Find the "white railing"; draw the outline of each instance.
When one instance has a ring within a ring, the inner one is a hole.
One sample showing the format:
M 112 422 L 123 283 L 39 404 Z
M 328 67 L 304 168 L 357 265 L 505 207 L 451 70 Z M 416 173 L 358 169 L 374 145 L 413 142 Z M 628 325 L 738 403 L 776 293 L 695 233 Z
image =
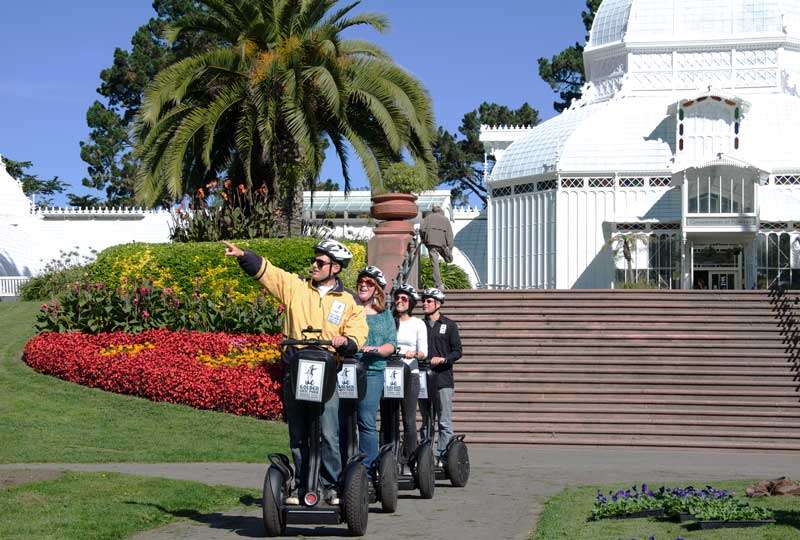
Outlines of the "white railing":
M 27 276 L 0 276 L 0 297 L 15 297 L 19 296 L 20 287 L 31 278 Z

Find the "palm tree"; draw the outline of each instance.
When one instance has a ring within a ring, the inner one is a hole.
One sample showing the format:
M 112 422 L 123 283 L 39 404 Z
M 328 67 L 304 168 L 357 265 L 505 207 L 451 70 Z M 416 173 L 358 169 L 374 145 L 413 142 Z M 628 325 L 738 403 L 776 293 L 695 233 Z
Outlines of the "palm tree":
M 382 32 L 389 26 L 385 16 L 372 13 L 351 14 L 359 0 L 334 9 L 339 0 L 199 0 L 203 12 L 184 17 L 170 31 L 167 39 L 175 39 L 181 32 L 198 31 L 212 34 L 226 45 L 188 58 L 162 70 L 147 89 L 135 129 L 137 151 L 142 163 L 136 182 L 136 195 L 144 204 L 155 201 L 165 191 L 177 198 L 224 174 L 252 187 L 264 185 L 275 200 L 302 201 L 302 188 L 313 188 L 324 157 L 324 149 L 330 141 L 341 163 L 345 189 L 349 191 L 348 144 L 355 150 L 374 188 L 382 185 L 381 171 L 406 153 L 435 175 L 435 162 L 430 148 L 435 131 L 429 96 L 419 81 L 394 63 L 386 53 L 370 42 L 341 37 L 345 30 L 362 24 Z

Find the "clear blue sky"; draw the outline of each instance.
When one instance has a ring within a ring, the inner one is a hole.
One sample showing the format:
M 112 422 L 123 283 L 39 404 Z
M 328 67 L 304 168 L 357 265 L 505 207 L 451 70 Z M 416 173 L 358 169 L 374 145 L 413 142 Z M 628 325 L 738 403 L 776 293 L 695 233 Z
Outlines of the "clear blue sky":
M 79 184 L 87 170 L 79 154 L 79 141 L 88 138 L 85 111 L 98 96 L 99 72 L 111 64 L 115 47 L 129 48 L 132 33 L 154 15 L 150 0 L 42 0 L 4 3 L 0 34 L 2 73 L 0 77 L 0 153 L 13 159 L 34 161 L 33 172 L 46 179 L 55 175 L 74 186 L 70 191 L 82 194 L 89 192 Z M 585 0 L 497 0 L 493 2 L 470 0 L 363 0 L 361 10 L 382 12 L 390 18 L 391 29 L 383 35 L 372 32 L 369 37 L 392 54 L 396 61 L 421 80 L 432 96 L 437 123 L 455 132 L 463 115 L 485 100 L 516 107 L 526 101 L 539 110 L 544 119 L 553 116 L 554 93 L 538 76 L 536 60 L 541 56 L 548 56 L 585 37 L 580 17 Z M 321 178 L 341 179 L 338 161 L 327 159 Z M 356 185 L 366 184 L 358 167 L 351 168 Z

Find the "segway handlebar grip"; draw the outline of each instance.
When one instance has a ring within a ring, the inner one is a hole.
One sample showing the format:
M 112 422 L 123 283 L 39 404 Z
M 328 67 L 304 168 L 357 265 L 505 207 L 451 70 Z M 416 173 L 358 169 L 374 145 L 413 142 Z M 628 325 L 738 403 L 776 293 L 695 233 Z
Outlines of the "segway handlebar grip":
M 293 339 L 289 338 L 281 341 L 281 347 L 296 346 L 332 346 L 332 342 L 329 340 L 307 339 Z

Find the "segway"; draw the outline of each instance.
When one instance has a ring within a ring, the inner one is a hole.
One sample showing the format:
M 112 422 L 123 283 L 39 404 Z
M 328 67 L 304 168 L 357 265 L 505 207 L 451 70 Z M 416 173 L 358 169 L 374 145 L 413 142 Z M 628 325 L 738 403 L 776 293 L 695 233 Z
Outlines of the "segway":
M 340 504 L 333 506 L 323 500 L 319 483 L 321 430 L 320 419 L 326 402 L 331 399 L 336 390 L 337 376 L 337 361 L 335 355 L 324 347 L 332 345 L 330 341 L 306 338 L 304 334 L 321 333 L 310 328 L 303 332 L 304 340 L 286 339 L 280 343 L 284 355 L 288 347 L 302 346 L 289 356 L 290 388 L 299 407 L 304 407 L 310 419 L 307 457 L 302 463 L 306 485 L 300 486 L 302 495 L 301 505 L 288 505 L 284 503 L 285 496 L 291 492 L 294 481 L 295 472 L 288 457 L 283 454 L 270 454 L 263 490 L 263 520 L 267 535 L 271 537 L 284 535 L 288 524 L 337 525 L 346 521 L 350 535 L 362 536 L 366 533 L 368 517 L 368 498 L 367 473 L 362 461 L 364 456 L 354 455 L 343 468 L 340 484 Z
M 441 456 L 441 465 L 434 465 L 435 478 L 440 481 L 449 479 L 453 487 L 464 487 L 469 480 L 470 466 L 467 446 L 464 442 L 465 434 L 458 434 L 451 438 Z M 420 361 L 420 398 L 421 402 L 420 407 L 426 407 L 428 422 L 422 426 L 421 436 L 433 441 L 435 437 L 435 428 L 436 424 L 434 400 L 436 399 L 435 386 L 435 373 L 430 368 L 428 359 Z M 425 385 L 421 384 L 424 379 Z
M 401 448 L 400 425 L 400 407 L 405 400 L 417 401 L 418 396 L 411 395 L 412 388 L 410 383 L 412 375 L 410 367 L 404 362 L 400 356 L 393 356 L 386 360 L 384 394 L 381 403 L 381 443 L 391 449 L 396 460 L 397 486 L 399 490 L 414 490 L 419 489 L 421 498 L 426 499 L 433 498 L 435 486 L 433 448 L 431 439 L 421 440 L 408 462 L 409 474 L 403 471 L 400 464 Z
M 343 461 L 347 462 L 359 455 L 357 413 L 357 402 L 365 396 L 367 371 L 363 362 L 352 359 L 346 359 L 343 363 L 342 368 L 338 375 L 337 390 L 340 400 L 340 415 L 342 419 L 340 434 L 340 439 L 343 443 Z M 379 453 L 374 462 L 372 471 L 368 471 L 371 480 L 368 485 L 370 505 L 380 501 L 382 510 L 386 513 L 395 513 L 397 506 L 397 470 L 396 459 L 391 446 L 385 445 L 379 449 Z

